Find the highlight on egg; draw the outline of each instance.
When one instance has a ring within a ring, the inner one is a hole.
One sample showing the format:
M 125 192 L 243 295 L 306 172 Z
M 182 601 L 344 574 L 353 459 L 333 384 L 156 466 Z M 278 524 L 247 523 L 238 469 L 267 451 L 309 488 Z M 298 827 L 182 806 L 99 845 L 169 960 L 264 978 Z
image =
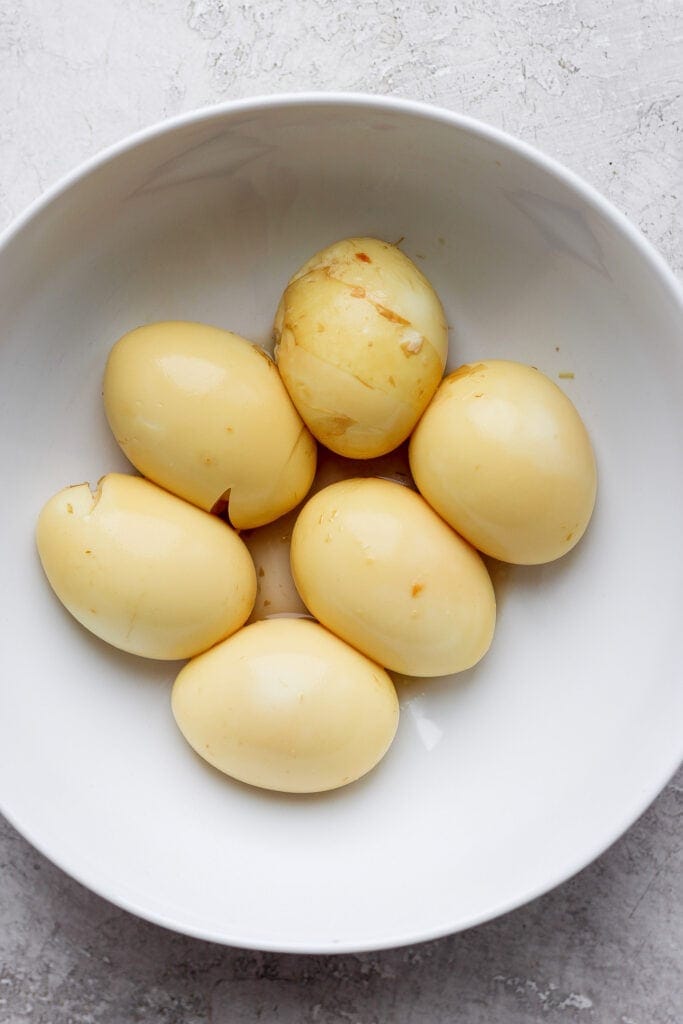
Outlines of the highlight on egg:
M 135 329 L 119 339 L 109 355 L 104 378 L 105 411 L 114 436 L 131 463 L 150 480 L 207 511 L 219 511 L 228 515 L 232 525 L 241 530 L 271 522 L 297 505 L 308 492 L 315 472 L 316 446 L 287 393 L 274 362 L 261 348 L 231 332 L 199 323 L 159 322 Z
M 102 478 L 94 494 L 86 483 L 64 488 L 46 503 L 38 519 L 36 537 L 40 560 L 51 587 L 66 609 L 89 631 L 119 649 L 149 658 L 171 660 L 194 656 L 236 631 L 247 619 L 255 602 L 256 582 L 254 566 L 245 545 L 234 530 L 225 523 L 139 477 L 113 473 Z
M 306 606 L 323 625 L 387 669 L 414 676 L 440 676 L 469 669 L 483 657 L 492 642 L 496 611 L 494 591 L 487 570 L 475 549 L 453 531 L 418 494 L 399 484 L 379 479 L 353 479 L 330 485 L 307 501 L 296 522 L 291 543 L 291 566 L 295 584 Z
M 303 619 L 278 618 L 250 624 L 227 640 L 189 662 L 178 675 L 172 690 L 172 711 L 185 739 L 203 759 L 233 778 L 260 788 L 292 793 L 312 793 L 334 789 L 353 782 L 371 770 L 386 753 L 395 735 L 399 714 L 398 698 L 390 677 L 380 667 L 316 623 Z
M 537 564 L 555 560 L 570 551 L 582 537 L 591 518 L 596 498 L 597 470 L 590 439 L 580 415 L 566 394 L 538 369 L 508 360 L 491 360 L 465 365 L 446 377 L 413 434 L 410 443 L 410 466 L 420 493 L 451 526 L 484 553 L 502 561 L 520 564 Z
M 388 453 L 406 439 L 437 388 L 445 366 L 448 344 L 448 329 L 442 305 L 429 281 L 404 253 L 394 245 L 374 238 L 356 237 L 339 241 L 313 256 L 294 274 L 284 291 L 274 320 L 275 358 L 291 398 L 314 436 L 331 450 L 346 457 L 365 459 Z

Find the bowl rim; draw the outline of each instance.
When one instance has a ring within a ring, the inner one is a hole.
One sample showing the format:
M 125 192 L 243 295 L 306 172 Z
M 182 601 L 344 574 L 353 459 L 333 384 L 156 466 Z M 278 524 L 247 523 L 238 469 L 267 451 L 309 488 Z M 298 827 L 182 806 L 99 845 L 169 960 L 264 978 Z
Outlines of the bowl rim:
M 373 93 L 316 90 L 263 94 L 204 106 L 153 123 L 103 148 L 59 178 L 23 209 L 0 234 L 0 252 L 55 200 L 111 160 L 161 136 L 192 124 L 202 124 L 234 114 L 297 106 L 343 106 L 394 112 L 432 121 L 467 132 L 526 159 L 570 188 L 587 206 L 612 223 L 617 232 L 631 245 L 655 274 L 683 316 L 683 286 L 660 253 L 631 220 L 582 177 L 536 147 L 478 119 L 429 102 Z M 683 757 L 683 748 L 633 795 L 616 828 L 594 842 L 590 849 L 576 858 L 569 868 L 558 869 L 540 882 L 459 922 L 442 921 L 422 930 L 407 930 L 354 941 L 275 941 L 219 932 L 177 920 L 172 912 L 163 913 L 137 905 L 135 901 L 110 890 L 105 884 L 91 881 L 83 871 L 70 865 L 68 855 L 54 853 L 17 814 L 7 811 L 0 796 L 0 812 L 35 849 L 80 884 L 117 907 L 174 932 L 220 944 L 265 952 L 317 954 L 346 954 L 388 949 L 429 941 L 472 928 L 510 912 L 542 896 L 576 875 L 612 846 L 648 808 L 676 772 Z

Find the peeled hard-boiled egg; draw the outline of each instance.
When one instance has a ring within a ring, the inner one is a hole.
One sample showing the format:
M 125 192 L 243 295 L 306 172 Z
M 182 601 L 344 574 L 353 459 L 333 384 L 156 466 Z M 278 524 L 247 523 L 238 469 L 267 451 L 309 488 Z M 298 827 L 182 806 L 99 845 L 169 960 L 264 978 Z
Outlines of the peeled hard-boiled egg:
M 235 531 L 225 523 L 139 477 L 111 473 L 102 479 L 94 495 L 87 483 L 65 488 L 48 501 L 42 511 L 37 524 L 37 546 L 43 567 L 56 596 L 83 626 L 117 648 L 146 657 L 165 660 L 182 659 L 198 654 L 237 630 L 247 620 L 254 602 L 256 587 L 254 567 L 247 549 Z
M 342 456 L 365 459 L 387 453 L 405 440 L 433 395 L 442 376 L 448 347 L 447 326 L 443 308 L 431 285 L 410 259 L 395 246 L 373 238 L 348 238 L 320 251 L 301 267 L 286 286 L 274 320 L 275 358 L 290 396 L 315 438 Z
M 133 465 L 149 479 L 207 511 L 227 509 L 231 524 L 240 530 L 273 521 L 298 504 L 310 487 L 315 471 L 316 445 L 288 396 L 275 364 L 261 348 L 230 332 L 198 323 L 162 322 L 135 329 L 117 341 L 109 356 L 104 379 L 105 410 L 114 436 Z
M 301 619 L 280 618 L 249 625 L 227 640 L 190 662 L 178 675 L 172 691 L 172 709 L 179 728 L 193 749 L 212 765 L 236 779 L 262 788 L 295 793 L 317 792 L 337 788 L 358 779 L 376 765 L 389 748 L 397 728 L 399 711 L 395 688 L 385 671 L 316 623 Z
M 384 667 L 413 676 L 433 676 L 457 672 L 471 667 L 485 654 L 491 642 L 495 623 L 495 596 L 487 570 L 476 551 L 444 523 L 419 495 L 399 484 L 379 479 L 354 479 L 330 485 L 308 501 L 296 521 L 291 544 L 292 573 L 301 597 L 314 616 L 332 631 Z
M 595 502 L 597 481 L 595 460 L 588 433 L 574 405 L 561 389 L 535 368 L 501 359 L 463 366 L 445 379 L 412 436 L 410 447 L 410 465 L 418 489 L 436 511 L 479 550 L 502 561 L 521 564 L 536 564 L 551 561 L 565 554 L 579 541 L 589 523 Z

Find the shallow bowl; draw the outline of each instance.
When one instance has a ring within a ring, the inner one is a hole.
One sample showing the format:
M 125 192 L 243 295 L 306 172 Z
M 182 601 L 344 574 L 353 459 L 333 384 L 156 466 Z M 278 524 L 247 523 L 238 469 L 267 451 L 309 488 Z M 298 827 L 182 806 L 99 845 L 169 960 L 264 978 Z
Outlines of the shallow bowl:
M 453 932 L 493 917 L 548 890 L 587 864 L 629 827 L 668 779 L 681 757 L 683 716 L 679 639 L 683 604 L 682 453 L 683 309 L 681 290 L 660 258 L 620 213 L 574 175 L 519 141 L 465 117 L 409 102 L 361 96 L 310 95 L 250 100 L 199 111 L 140 133 L 87 163 L 31 207 L 0 243 L 0 449 L 6 477 L 1 552 L 0 806 L 17 828 L 53 861 L 102 896 L 161 925 L 216 941 L 264 949 L 328 952 L 393 946 Z M 288 798 L 233 783 L 198 760 L 173 726 L 168 690 L 178 666 L 140 660 L 111 649 L 82 630 L 61 608 L 43 579 L 32 538 L 36 516 L 45 499 L 60 487 L 127 466 L 104 422 L 100 390 L 106 354 L 118 335 L 154 319 L 201 319 L 267 343 L 277 300 L 290 273 L 314 250 L 351 233 L 402 242 L 441 294 L 452 327 L 450 366 L 491 356 L 537 365 L 575 401 L 594 439 L 600 477 L 598 505 L 588 534 L 570 556 L 544 567 L 495 569 L 500 618 L 492 651 L 476 669 L 451 679 L 398 683 L 403 715 L 397 740 L 380 767 L 359 783 L 326 796 Z

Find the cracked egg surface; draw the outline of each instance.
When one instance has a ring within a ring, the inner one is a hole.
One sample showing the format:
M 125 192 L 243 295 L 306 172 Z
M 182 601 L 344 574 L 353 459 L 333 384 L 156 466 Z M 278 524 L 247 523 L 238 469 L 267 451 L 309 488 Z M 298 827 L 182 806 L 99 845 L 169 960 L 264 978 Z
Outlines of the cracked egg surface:
M 448 345 L 448 331 L 442 304 L 431 285 L 413 262 L 395 246 L 375 238 L 347 238 L 319 252 L 300 268 L 287 285 L 276 313 L 274 328 L 276 361 L 290 396 L 313 435 L 334 452 L 352 458 L 372 458 L 393 450 L 408 436 L 436 390 L 444 370 Z
M 36 539 L 40 558 L 51 587 L 66 609 L 92 633 L 119 649 L 145 657 L 166 660 L 190 658 L 232 634 L 248 619 L 256 594 L 255 571 L 248 550 L 235 531 L 225 523 L 139 477 L 114 473 L 103 477 L 94 495 L 87 483 L 64 488 L 45 504 L 38 519 Z
M 129 460 L 145 477 L 207 511 L 227 511 L 231 524 L 239 529 L 255 527 L 273 521 L 297 505 L 309 490 L 315 472 L 316 445 L 289 398 L 273 361 L 260 347 L 229 331 L 198 323 L 171 321 L 150 324 L 127 333 L 114 345 L 107 363 L 104 382 L 105 411 L 114 436 Z

